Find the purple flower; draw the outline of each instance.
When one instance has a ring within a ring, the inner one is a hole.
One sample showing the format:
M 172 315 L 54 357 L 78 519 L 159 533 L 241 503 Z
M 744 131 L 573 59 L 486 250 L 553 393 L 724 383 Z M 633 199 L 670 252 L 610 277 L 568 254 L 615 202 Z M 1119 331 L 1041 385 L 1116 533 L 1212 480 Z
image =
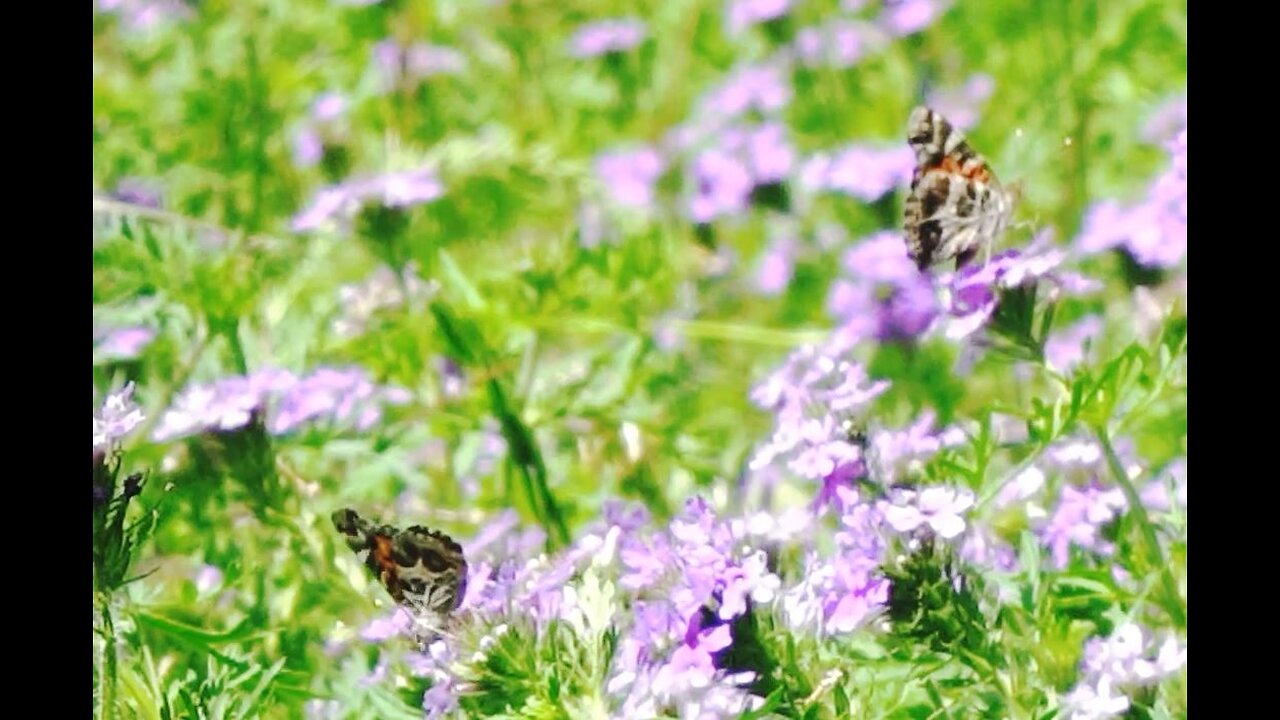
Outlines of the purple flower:
M 879 340 L 908 339 L 920 336 L 931 327 L 941 308 L 933 286 L 928 277 L 919 273 L 904 251 L 904 245 L 900 233 L 881 232 L 859 242 L 845 253 L 842 264 L 852 277 L 834 283 L 828 301 L 828 311 L 840 318 L 874 318 L 874 334 Z
M 445 74 L 459 74 L 466 69 L 466 57 L 454 48 L 426 43 L 417 43 L 406 47 L 388 38 L 373 47 L 373 61 L 384 91 L 390 92 L 400 88 L 408 88 L 430 77 Z
M 850 146 L 833 154 L 820 153 L 810 158 L 800 170 L 801 184 L 815 190 L 826 190 L 843 193 L 868 202 L 873 202 L 889 192 L 908 183 L 915 166 L 915 159 L 910 147 L 881 148 L 862 146 Z
M 706 101 L 712 115 L 728 120 L 753 110 L 768 116 L 784 107 L 791 101 L 792 91 L 781 67 L 771 64 L 744 66 L 730 76 L 726 81 L 708 94 Z
M 1075 689 L 1062 699 L 1069 718 L 1104 718 L 1117 717 L 1128 709 L 1130 702 L 1128 697 L 1118 692 L 1123 689 L 1149 686 L 1174 675 L 1185 666 L 1187 658 L 1186 646 L 1170 633 L 1158 643 L 1147 635 L 1140 626 L 1131 621 L 1118 626 L 1108 638 L 1091 638 L 1086 642 L 1081 667 L 1081 678 Z
M 986 265 L 968 265 L 952 276 L 939 276 L 938 283 L 949 288 L 950 298 L 945 336 L 954 340 L 964 338 L 982 328 L 995 312 L 1000 292 L 1034 284 L 1042 279 L 1051 282 L 1051 296 L 1063 288 L 1062 274 L 1058 269 L 1066 256 L 1065 252 L 1051 246 L 1051 237 L 1045 232 L 1024 250 L 1011 249 L 992 257 Z
M 324 142 L 319 132 L 310 126 L 299 129 L 294 135 L 292 144 L 294 165 L 299 168 L 308 168 L 313 167 L 319 163 L 323 157 L 324 151 Z
M 987 74 L 974 74 L 961 87 L 938 90 L 928 93 L 926 104 L 944 116 L 957 128 L 967 130 L 976 124 L 980 108 L 991 96 L 995 87 L 994 80 Z
M 367 429 L 381 417 L 381 405 L 407 403 L 408 395 L 403 389 L 373 385 L 363 370 L 357 368 L 339 369 L 321 368 L 300 379 L 285 370 L 265 369 L 246 377 L 235 376 L 222 379 L 210 384 L 192 386 L 180 394 L 163 416 L 152 437 L 155 442 L 164 442 L 206 431 L 228 431 L 246 426 L 257 412 L 268 410 L 265 427 L 274 434 L 289 433 L 305 423 L 324 419 L 338 423 L 349 423 L 361 430 Z
M 120 441 L 139 426 L 145 419 L 143 412 L 131 398 L 135 387 L 131 381 L 119 390 L 108 394 L 99 412 L 93 414 L 93 451 L 97 453 Z
M 1175 506 L 1185 509 L 1187 505 L 1187 468 L 1185 458 L 1179 458 L 1170 463 L 1157 477 L 1142 490 L 1140 497 L 1144 506 L 1160 511 L 1169 511 Z
M 570 40 L 570 53 L 576 57 L 587 58 L 613 53 L 621 53 L 638 45 L 647 36 L 647 28 L 644 22 L 634 19 L 614 19 L 594 22 L 580 27 Z
M 373 177 L 356 179 L 320 191 L 309 206 L 295 216 L 291 227 L 296 233 L 314 230 L 333 220 L 348 217 L 364 205 L 372 203 L 392 208 L 402 208 L 433 201 L 444 194 L 444 187 L 432 169 L 422 169 L 391 173 Z
M 696 157 L 693 167 L 695 194 L 689 205 L 689 217 L 698 224 L 705 224 L 721 216 L 739 214 L 747 209 L 750 193 L 754 185 L 748 168 L 743 161 L 720 149 L 714 148 L 703 151 Z
M 596 159 L 596 173 L 615 203 L 626 207 L 647 208 L 654 204 L 654 185 L 665 169 L 664 160 L 655 149 L 646 146 L 631 150 L 620 150 L 602 154 Z
M 115 199 L 125 203 L 156 209 L 162 208 L 164 203 L 163 189 L 159 181 L 151 179 L 131 177 L 120 179 L 111 195 Z
M 931 25 L 941 14 L 944 9 L 938 0 L 888 0 L 879 20 L 889 32 L 900 37 L 916 33 Z
M 1174 139 L 1183 130 L 1187 127 L 1187 99 L 1184 93 L 1167 101 L 1156 110 L 1145 124 L 1142 131 L 1142 138 L 1151 144 L 1162 144 Z
M 794 167 L 794 153 L 785 136 L 784 126 L 774 122 L 767 122 L 755 127 L 732 127 L 723 129 L 714 140 L 714 144 L 697 153 L 693 165 L 694 196 L 690 204 L 690 218 L 700 224 L 710 222 L 718 217 L 742 213 L 750 203 L 752 191 L 759 187 L 783 182 Z
M 1119 511 L 1128 507 L 1123 494 L 1119 489 L 1105 490 L 1096 482 L 1082 488 L 1069 485 L 1063 487 L 1059 503 L 1049 520 L 1039 531 L 1042 541 L 1049 547 L 1055 566 L 1060 569 L 1065 568 L 1069 561 L 1070 549 L 1073 545 L 1101 555 L 1110 555 L 1115 547 L 1102 538 L 1100 532 L 1102 526 L 1114 519 Z
M 1113 201 L 1104 201 L 1093 206 L 1086 216 L 1083 229 L 1075 244 L 1078 251 L 1087 255 L 1118 247 L 1126 249 L 1139 264 L 1149 267 L 1171 268 L 1177 266 L 1187 252 L 1187 189 L 1186 132 L 1184 128 L 1169 144 L 1171 155 L 1170 168 L 1155 179 L 1144 199 L 1129 207 Z
M 796 57 L 801 64 L 807 67 L 830 67 L 838 69 L 846 69 L 854 66 L 863 58 L 884 48 L 889 40 L 881 29 L 868 23 L 843 19 L 833 19 L 820 26 L 804 28 L 797 33 L 793 46 Z
M 191 8 L 179 0 L 99 0 L 97 6 L 100 12 L 118 14 L 127 29 L 134 31 L 144 31 L 156 29 L 162 25 L 188 19 L 192 16 Z
M 975 498 L 970 491 L 943 487 L 931 487 L 917 493 L 913 491 L 903 491 L 898 493 L 893 504 L 886 504 L 883 509 L 885 520 L 897 532 L 910 534 L 926 524 L 937 535 L 948 540 L 955 538 L 963 532 L 966 526 L 961 514 L 974 505 Z
M 300 168 L 312 167 L 320 162 L 324 155 L 326 145 L 338 143 L 346 132 L 341 122 L 349 107 L 347 99 L 341 94 L 334 92 L 328 92 L 318 96 L 311 106 L 308 119 L 294 133 L 292 144 L 295 165 Z
M 796 245 L 795 239 L 787 235 L 775 239 L 760 259 L 756 279 L 756 286 L 764 296 L 775 296 L 786 290 L 793 276 Z
M 775 431 L 769 441 L 757 451 L 750 464 L 751 469 L 758 470 L 779 460 L 785 460 L 790 469 L 802 477 L 819 480 L 838 471 L 841 467 L 861 461 L 861 448 L 849 440 L 846 422 L 854 418 L 873 400 L 888 388 L 888 381 L 871 381 L 862 366 L 809 347 L 794 353 L 786 364 L 753 390 L 752 401 L 762 408 L 776 413 Z
M 201 566 L 194 579 L 194 583 L 196 590 L 199 595 L 206 595 L 221 587 L 224 580 L 223 572 L 217 567 L 213 565 L 206 564 Z
M 911 425 L 902 430 L 877 430 L 872 432 L 868 440 L 868 449 L 873 477 L 882 485 L 891 486 L 908 475 L 918 472 L 927 460 L 942 449 L 963 443 L 965 435 L 959 429 L 953 428 L 936 434 L 933 429 L 936 418 L 932 411 L 926 411 Z
M 1069 327 L 1052 333 L 1045 344 L 1045 359 L 1048 366 L 1059 372 L 1067 372 L 1084 360 L 1086 344 L 1094 342 L 1101 334 L 1103 327 L 1103 320 L 1097 316 L 1089 316 Z
M 791 10 L 791 0 L 734 0 L 730 3 L 729 14 L 729 27 L 731 34 L 738 34 L 748 27 L 757 24 L 762 23 L 785 16 Z
M 98 345 L 97 350 L 107 360 L 129 360 L 137 358 L 142 352 L 154 339 L 157 331 L 146 327 L 130 327 L 110 331 Z

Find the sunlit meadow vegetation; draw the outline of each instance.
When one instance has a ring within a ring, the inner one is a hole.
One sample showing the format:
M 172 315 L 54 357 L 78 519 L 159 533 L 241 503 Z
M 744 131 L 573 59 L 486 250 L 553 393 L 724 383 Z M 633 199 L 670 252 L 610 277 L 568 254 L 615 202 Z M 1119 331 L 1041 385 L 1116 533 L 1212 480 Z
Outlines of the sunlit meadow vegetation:
M 1187 716 L 1186 3 L 1149 0 L 1026 2 L 1019 0 L 652 0 L 642 3 L 496 0 L 94 0 L 93 701 L 97 718 L 652 718 L 1166 718 Z M 916 159 L 906 141 L 907 116 L 922 103 L 950 118 L 1020 198 L 1008 230 L 974 263 L 917 269 L 906 255 L 901 218 Z M 426 635 L 344 543 L 330 516 L 346 507 L 400 528 L 418 524 L 446 532 L 465 548 L 467 582 L 458 607 Z

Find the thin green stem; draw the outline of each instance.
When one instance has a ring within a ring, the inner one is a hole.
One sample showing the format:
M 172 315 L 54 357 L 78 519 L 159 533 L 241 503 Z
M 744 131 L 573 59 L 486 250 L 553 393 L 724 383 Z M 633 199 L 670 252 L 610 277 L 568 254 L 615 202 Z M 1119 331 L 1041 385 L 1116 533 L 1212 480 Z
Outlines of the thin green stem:
M 110 720 L 115 717 L 115 686 L 117 670 L 116 641 L 109 603 L 109 595 L 103 594 L 99 600 L 99 610 L 102 621 L 101 634 L 103 640 L 102 649 L 98 659 L 99 702 L 96 715 L 97 720 Z
M 1187 620 L 1177 588 L 1177 584 L 1170 567 L 1163 557 L 1155 530 L 1136 489 L 1129 477 L 1104 428 L 1095 428 L 1095 434 L 1104 451 L 1109 467 L 1116 482 L 1121 488 L 1141 532 L 1144 548 L 1148 556 L 1148 562 L 1160 573 L 1162 588 L 1162 605 L 1176 625 L 1181 628 L 1185 628 Z

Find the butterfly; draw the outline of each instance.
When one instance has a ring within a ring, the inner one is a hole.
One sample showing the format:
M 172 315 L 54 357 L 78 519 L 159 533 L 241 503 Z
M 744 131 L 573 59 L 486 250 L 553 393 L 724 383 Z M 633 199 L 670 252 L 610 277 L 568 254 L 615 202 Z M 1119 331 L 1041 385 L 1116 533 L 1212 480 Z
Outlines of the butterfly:
M 331 515 L 334 526 L 344 537 L 346 544 L 375 575 L 395 601 L 413 617 L 419 639 L 426 639 L 437 635 L 444 627 L 451 613 L 459 607 L 466 592 L 468 567 L 462 547 L 449 536 L 441 532 L 417 525 L 402 530 L 390 525 L 380 525 L 363 518 L 354 510 L 345 507 Z
M 909 256 L 922 271 L 935 264 L 954 258 L 958 269 L 973 259 L 981 248 L 989 254 L 991 245 L 1007 226 L 1017 197 L 1016 190 L 1005 190 L 983 157 L 971 148 L 964 135 L 940 114 L 926 107 L 916 107 L 909 117 L 907 139 L 916 156 L 916 166 L 904 208 L 904 232 Z

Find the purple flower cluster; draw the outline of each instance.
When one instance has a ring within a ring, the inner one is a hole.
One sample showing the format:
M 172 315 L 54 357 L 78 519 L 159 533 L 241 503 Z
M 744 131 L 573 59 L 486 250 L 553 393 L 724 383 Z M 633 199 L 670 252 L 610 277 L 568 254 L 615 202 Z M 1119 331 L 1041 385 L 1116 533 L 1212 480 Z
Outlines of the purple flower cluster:
M 145 417 L 142 411 L 131 398 L 135 387 L 133 383 L 129 383 L 119 390 L 108 394 L 99 411 L 93 414 L 93 451 L 95 455 L 106 450 L 128 435 L 144 422 Z
M 907 339 L 918 337 L 930 329 L 941 310 L 930 276 L 920 273 L 905 253 L 901 233 L 881 232 L 861 241 L 845 252 L 842 265 L 849 275 L 832 284 L 828 300 L 828 312 L 846 323 L 859 319 L 874 318 L 874 335 L 878 340 Z
M 432 201 L 444 195 L 444 187 L 434 171 L 428 167 L 415 170 L 388 173 L 377 176 L 351 179 L 339 185 L 321 190 L 307 207 L 294 217 L 291 228 L 296 232 L 306 232 L 315 230 L 334 220 L 345 220 L 366 204 L 378 204 L 391 208 L 403 208 Z
M 1084 318 L 1070 326 L 1053 332 L 1045 343 L 1045 361 L 1050 368 L 1061 373 L 1067 372 L 1084 361 L 1087 346 L 1101 336 L 1103 329 L 1103 320 L 1100 316 L 1092 315 Z
M 986 265 L 972 264 L 952 275 L 938 277 L 938 283 L 949 289 L 944 334 L 951 339 L 965 338 L 982 328 L 995 312 L 1001 292 L 1031 285 L 1042 280 L 1049 281 L 1051 299 L 1061 293 L 1071 295 L 1084 295 L 1100 289 L 1099 284 L 1076 273 L 1059 269 L 1066 257 L 1066 251 L 1053 247 L 1050 233 L 1041 234 L 1030 246 L 1023 250 L 1012 249 L 996 255 Z
M 341 121 L 347 112 L 349 103 L 340 93 L 324 93 L 313 102 L 307 121 L 296 131 L 293 140 L 293 153 L 295 165 L 300 168 L 309 168 L 319 163 L 323 156 L 326 144 L 332 144 L 339 140 L 345 132 L 345 128 Z
M 902 430 L 877 429 L 868 436 L 868 455 L 872 475 L 881 485 L 890 486 L 918 473 L 927 460 L 944 448 L 962 444 L 966 439 L 963 431 L 954 427 L 936 433 L 934 427 L 936 419 L 932 411 L 924 411 L 917 420 Z
M 384 91 L 389 92 L 411 88 L 424 80 L 437 75 L 450 75 L 462 73 L 467 67 L 466 55 L 451 47 L 421 42 L 405 46 L 391 39 L 377 43 L 373 49 L 373 63 Z
M 655 183 L 665 170 L 665 161 L 656 149 L 645 146 L 639 148 L 606 152 L 597 157 L 595 167 L 598 176 L 614 202 L 620 206 L 645 209 L 654 205 Z
M 792 46 L 792 53 L 800 65 L 807 67 L 828 67 L 838 69 L 851 68 L 863 59 L 887 47 L 890 39 L 888 35 L 876 25 L 863 21 L 835 18 L 817 26 L 807 27 L 798 31 Z
M 609 690 L 624 696 L 623 707 L 679 708 L 681 715 L 721 717 L 758 704 L 760 699 L 749 695 L 741 686 L 755 678 L 752 672 L 736 672 L 722 667 L 717 656 L 732 643 L 731 622 L 750 610 L 751 604 L 771 604 L 779 595 L 781 580 L 768 569 L 765 552 L 755 548 L 747 524 L 720 520 L 705 502 L 696 497 L 687 503 L 684 512 L 670 523 L 667 533 L 623 534 L 618 543 L 618 555 L 623 567 L 618 585 L 637 594 L 633 632 L 622 640 Z
M 631 49 L 640 44 L 647 36 L 647 28 L 644 22 L 634 19 L 613 19 L 593 22 L 580 27 L 569 40 L 569 50 L 572 55 L 579 58 L 589 58 L 614 53 L 621 53 Z
M 734 0 L 729 4 L 728 17 L 728 23 L 730 34 L 735 35 L 739 34 L 749 27 L 783 17 L 791 11 L 792 0 Z
M 946 9 L 946 3 L 936 0 L 888 0 L 885 4 L 878 23 L 894 36 L 901 37 L 917 33 L 925 29 L 938 19 Z
M 752 192 L 759 187 L 783 182 L 792 171 L 795 161 L 795 154 L 785 134 L 784 126 L 776 122 L 768 122 L 755 127 L 733 127 L 724 129 L 718 136 L 714 145 L 697 152 L 692 165 L 694 194 L 689 205 L 689 216 L 696 224 L 708 223 L 720 217 L 740 214 L 749 207 Z
M 825 152 L 815 154 L 805 161 L 799 173 L 802 186 L 814 191 L 831 191 L 851 196 L 867 202 L 873 202 L 888 193 L 909 183 L 915 164 L 915 158 L 910 148 L 902 144 L 884 147 L 876 146 L 852 145 L 833 153 Z
M 835 535 L 836 551 L 827 558 L 811 551 L 807 556 L 802 580 L 784 594 L 783 607 L 789 627 L 797 630 L 807 629 L 820 635 L 848 633 L 866 624 L 889 599 L 890 582 L 878 573 L 887 547 L 884 537 L 885 519 L 883 505 L 864 502 L 857 492 L 847 487 L 838 487 L 834 494 L 841 517 L 841 530 Z
M 689 138 L 684 142 L 696 141 L 700 134 L 717 130 L 725 123 L 753 112 L 762 117 L 771 118 L 788 105 L 793 97 L 793 92 L 787 75 L 788 69 L 776 61 L 743 66 L 733 72 L 721 83 L 706 93 L 700 103 L 699 124 L 691 128 L 685 128 L 679 133 Z
M 1081 668 L 1081 677 L 1074 689 L 1061 700 L 1067 717 L 1073 720 L 1099 720 L 1121 716 L 1130 708 L 1130 701 L 1123 690 L 1153 685 L 1176 674 L 1187 664 L 1186 645 L 1170 634 L 1158 642 L 1135 623 L 1128 622 L 1119 626 L 1106 638 L 1092 638 L 1086 643 Z
M 186 20 L 192 16 L 192 10 L 188 5 L 180 0 L 98 0 L 95 5 L 100 12 L 118 15 L 128 29 L 135 31 L 152 30 L 164 24 Z
M 1149 267 L 1170 268 L 1177 266 L 1187 252 L 1187 133 L 1185 127 L 1167 145 L 1170 152 L 1170 167 L 1155 179 L 1143 200 L 1133 205 L 1126 205 L 1113 201 L 1104 201 L 1093 206 L 1085 218 L 1084 227 L 1076 241 L 1076 250 L 1087 255 L 1118 247 L 1124 248 L 1141 265 Z
M 301 378 L 286 370 L 266 369 L 249 375 L 224 378 L 209 384 L 192 386 L 179 395 L 162 417 L 152 436 L 154 442 L 165 442 L 206 431 L 228 431 L 244 427 L 256 416 L 264 413 L 266 431 L 278 435 L 289 433 L 308 423 L 325 420 L 336 425 L 352 425 L 359 431 L 367 430 L 381 419 L 383 406 L 403 404 L 410 400 L 407 391 L 399 388 L 375 385 L 361 368 L 320 368 Z
M 957 129 L 966 130 L 974 126 L 977 122 L 982 105 L 990 98 L 995 88 L 994 80 L 987 74 L 977 74 L 967 79 L 960 87 L 940 89 L 929 93 L 926 100 L 927 105 L 947 118 Z
M 798 477 L 827 482 L 830 477 L 851 472 L 862 474 L 864 461 L 861 447 L 850 439 L 847 423 L 857 420 L 873 400 L 888 389 L 888 381 L 872 381 L 863 367 L 831 350 L 806 347 L 793 354 L 783 365 L 752 391 L 751 399 L 757 406 L 774 413 L 775 427 L 772 436 L 755 454 L 750 464 L 753 471 L 782 461 Z
M 119 361 L 136 359 L 155 338 L 157 333 L 154 329 L 148 327 L 136 326 L 110 330 L 103 332 L 100 340 L 96 343 L 95 354 L 107 360 Z

